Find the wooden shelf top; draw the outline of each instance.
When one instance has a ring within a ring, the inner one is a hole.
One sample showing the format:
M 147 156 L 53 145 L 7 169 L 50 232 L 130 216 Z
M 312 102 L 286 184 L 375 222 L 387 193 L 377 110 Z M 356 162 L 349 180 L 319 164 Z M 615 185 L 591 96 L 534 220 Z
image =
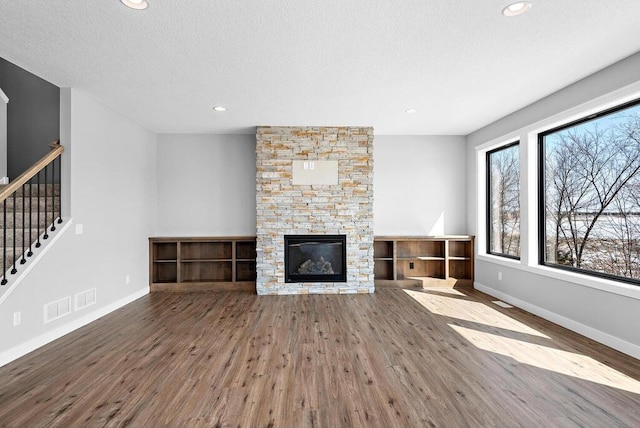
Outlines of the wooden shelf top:
M 473 235 L 436 235 L 432 236 L 374 236 L 374 241 L 382 241 L 386 240 L 390 241 L 417 240 L 457 240 L 466 241 L 474 239 L 476 237 Z
M 172 243 L 181 242 L 185 243 L 192 242 L 228 242 L 232 241 L 243 242 L 252 242 L 257 238 L 254 236 L 229 236 L 221 237 L 216 237 L 151 237 L 148 239 L 152 242 L 162 243 L 163 242 Z

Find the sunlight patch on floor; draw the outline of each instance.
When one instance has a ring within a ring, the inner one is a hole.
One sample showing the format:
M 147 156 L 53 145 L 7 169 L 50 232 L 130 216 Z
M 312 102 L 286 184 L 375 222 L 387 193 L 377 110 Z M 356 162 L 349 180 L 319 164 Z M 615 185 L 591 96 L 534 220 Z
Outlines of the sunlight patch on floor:
M 428 310 L 435 314 L 463 320 L 509 330 L 539 337 L 548 338 L 546 335 L 520 322 L 481 302 L 466 300 L 455 298 L 455 293 L 461 296 L 465 295 L 455 290 L 447 289 L 437 290 L 438 294 L 434 294 L 405 289 L 405 292 Z M 443 293 L 452 294 L 453 299 L 446 296 L 442 296 Z
M 480 349 L 512 358 L 521 363 L 569 376 L 634 393 L 640 394 L 640 382 L 587 356 L 541 345 L 450 324 L 449 326 L 474 345 Z

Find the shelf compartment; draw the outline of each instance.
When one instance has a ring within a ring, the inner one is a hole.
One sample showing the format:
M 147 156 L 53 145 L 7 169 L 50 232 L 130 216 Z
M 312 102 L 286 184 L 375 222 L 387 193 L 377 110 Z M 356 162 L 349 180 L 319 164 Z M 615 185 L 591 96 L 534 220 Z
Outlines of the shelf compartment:
M 177 263 L 165 262 L 153 262 L 153 272 L 152 274 L 154 283 L 173 283 L 177 282 Z
M 194 260 L 200 261 L 205 260 L 209 261 L 214 260 L 232 260 L 232 241 L 226 241 L 224 242 L 185 242 L 181 243 L 181 258 L 183 261 Z
M 471 280 L 473 277 L 472 267 L 470 263 L 466 260 L 458 259 L 450 259 L 449 264 L 449 276 L 456 279 L 467 280 Z
M 255 260 L 257 255 L 256 252 L 256 241 L 236 241 L 236 258 L 239 259 L 251 260 Z
M 434 257 L 443 259 L 445 255 L 445 240 L 414 240 L 408 241 L 397 241 L 397 257 L 400 258 Z
M 177 260 L 177 243 L 173 242 L 165 243 L 157 242 L 153 244 L 153 254 L 152 259 L 155 261 L 173 261 Z
M 199 261 L 197 262 L 185 262 L 181 263 L 181 282 L 232 282 L 232 261 Z
M 451 240 L 449 243 L 449 253 L 450 259 L 463 260 L 470 260 L 472 253 L 472 245 L 473 245 L 471 241 L 460 241 Z
M 393 262 L 390 260 L 384 260 L 378 259 L 374 261 L 374 278 L 377 280 L 393 280 Z
M 374 241 L 374 259 L 392 259 L 393 255 L 393 241 Z
M 444 279 L 445 277 L 445 260 L 417 260 L 413 261 L 409 260 L 398 260 L 397 265 L 397 279 L 399 280 L 414 277 L 430 277 Z
M 236 261 L 236 281 L 256 281 L 256 267 L 255 260 L 245 260 L 241 261 Z

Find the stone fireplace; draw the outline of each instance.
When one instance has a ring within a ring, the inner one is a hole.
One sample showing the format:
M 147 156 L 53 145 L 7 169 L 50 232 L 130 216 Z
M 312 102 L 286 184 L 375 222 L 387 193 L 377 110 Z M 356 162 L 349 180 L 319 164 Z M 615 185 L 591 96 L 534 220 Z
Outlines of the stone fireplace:
M 369 293 L 374 292 L 373 259 L 373 129 L 369 127 L 265 127 L 257 128 L 257 229 L 256 288 L 258 294 Z M 294 273 L 284 264 L 290 250 L 303 252 L 313 250 L 312 246 L 325 245 L 324 251 L 330 249 L 322 236 L 332 238 L 344 235 L 344 267 L 333 266 L 342 262 L 330 261 L 331 267 L 325 266 L 328 259 L 316 257 L 302 260 L 296 255 Z M 285 236 L 312 235 L 311 243 L 301 247 L 285 247 Z

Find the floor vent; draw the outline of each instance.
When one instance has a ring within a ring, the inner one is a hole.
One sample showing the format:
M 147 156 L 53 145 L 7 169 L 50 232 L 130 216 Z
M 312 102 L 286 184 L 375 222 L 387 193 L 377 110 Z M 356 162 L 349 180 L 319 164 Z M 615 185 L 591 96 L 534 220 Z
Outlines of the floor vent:
M 96 287 L 76 294 L 75 297 L 75 310 L 79 310 L 96 303 Z
M 44 305 L 44 322 L 45 324 L 53 321 L 67 315 L 71 313 L 71 297 L 67 297 Z
M 513 306 L 506 303 L 502 301 L 496 300 L 498 301 L 493 301 L 493 303 L 503 308 L 507 308 L 508 309 L 513 308 Z

